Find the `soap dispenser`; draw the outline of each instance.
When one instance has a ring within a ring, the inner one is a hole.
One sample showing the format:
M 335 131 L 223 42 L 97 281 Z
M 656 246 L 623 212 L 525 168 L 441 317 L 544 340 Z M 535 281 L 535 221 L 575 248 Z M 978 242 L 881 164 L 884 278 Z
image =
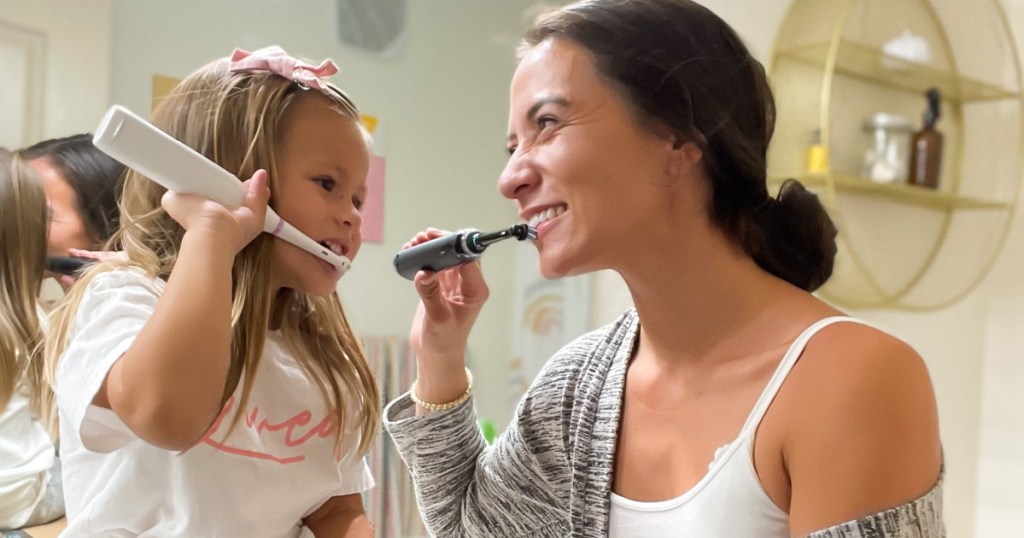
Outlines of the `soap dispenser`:
M 924 114 L 924 124 L 922 128 L 914 133 L 911 140 L 908 183 L 934 189 L 938 188 L 943 148 L 943 134 L 936 129 L 935 125 L 940 116 L 941 96 L 937 88 L 931 88 L 926 92 L 927 102 L 927 108 Z

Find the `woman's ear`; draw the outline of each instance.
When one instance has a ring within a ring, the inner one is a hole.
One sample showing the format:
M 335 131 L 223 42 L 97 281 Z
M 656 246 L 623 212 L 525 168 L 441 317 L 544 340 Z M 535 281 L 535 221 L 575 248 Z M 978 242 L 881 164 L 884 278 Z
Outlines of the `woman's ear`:
M 703 157 L 703 151 L 696 142 L 689 138 L 685 138 L 680 135 L 675 135 L 673 139 L 667 162 L 667 172 L 670 177 L 679 177 L 690 174 L 700 165 Z

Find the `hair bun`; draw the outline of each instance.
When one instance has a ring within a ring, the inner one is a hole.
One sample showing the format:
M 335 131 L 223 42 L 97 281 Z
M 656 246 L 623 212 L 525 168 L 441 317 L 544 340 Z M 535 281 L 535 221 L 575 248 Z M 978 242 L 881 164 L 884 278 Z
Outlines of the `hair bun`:
M 798 181 L 791 179 L 784 181 L 777 198 L 769 200 L 756 210 L 755 217 L 765 239 L 760 249 L 752 254 L 756 262 L 768 271 L 807 291 L 814 291 L 826 282 L 832 273 L 837 249 L 836 241 L 837 229 L 815 193 L 809 191 Z

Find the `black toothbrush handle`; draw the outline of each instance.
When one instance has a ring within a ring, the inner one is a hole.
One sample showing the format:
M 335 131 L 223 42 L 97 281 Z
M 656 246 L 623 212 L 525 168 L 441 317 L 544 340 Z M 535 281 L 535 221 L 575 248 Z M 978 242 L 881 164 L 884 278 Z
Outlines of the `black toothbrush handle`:
M 67 256 L 47 256 L 46 261 L 46 269 L 51 272 L 66 275 L 73 275 L 85 266 L 96 261 L 90 258 Z
M 396 271 L 406 279 L 413 280 L 417 272 L 421 270 L 430 270 L 436 272 L 474 261 L 479 258 L 484 249 L 474 252 L 469 245 L 473 244 L 472 238 L 481 233 L 475 230 L 464 230 L 431 240 L 401 251 L 395 256 L 394 263 Z

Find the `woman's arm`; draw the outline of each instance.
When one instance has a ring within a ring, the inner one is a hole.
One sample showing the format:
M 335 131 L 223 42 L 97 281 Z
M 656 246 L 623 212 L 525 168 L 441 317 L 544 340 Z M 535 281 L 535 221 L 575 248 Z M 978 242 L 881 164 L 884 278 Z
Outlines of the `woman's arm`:
M 568 443 L 573 401 L 567 394 L 580 374 L 580 367 L 606 337 L 605 332 L 594 332 L 574 340 L 548 361 L 519 404 L 508 428 L 491 446 L 487 446 L 477 424 L 473 398 L 451 410 L 417 415 L 417 407 L 406 394 L 390 403 L 384 412 L 384 423 L 416 484 L 417 501 L 424 521 L 433 535 L 446 537 L 561 538 L 569 535 L 571 517 L 570 502 L 574 471 L 570 464 Z
M 332 497 L 310 515 L 304 519 L 304 523 L 313 533 L 318 538 L 332 537 L 341 538 L 373 538 L 375 530 L 365 515 L 361 494 L 356 493 L 347 495 Z
M 803 536 L 841 523 L 865 519 L 918 500 L 931 492 L 939 480 L 942 459 L 935 398 L 925 363 L 912 348 L 890 336 L 866 326 L 843 324 L 810 345 L 792 374 L 799 376 L 801 411 L 795 415 L 784 442 L 783 452 L 791 483 L 790 520 L 791 536 Z M 877 536 L 929 536 L 937 518 L 941 529 L 941 512 L 927 517 L 921 513 L 913 520 L 904 520 L 898 524 L 920 526 L 910 534 L 882 534 Z
M 571 478 L 562 435 L 560 389 L 565 383 L 548 379 L 543 372 L 520 405 L 511 427 L 492 447 L 488 448 L 477 425 L 472 398 L 449 410 L 432 412 L 414 403 L 408 395 L 396 399 L 385 409 L 385 424 L 415 481 L 419 507 L 431 535 L 449 537 L 562 537 L 567 533 L 569 484 Z M 468 382 L 464 366 L 468 335 L 489 293 L 478 261 L 437 273 L 421 271 L 414 280 L 421 299 L 410 333 L 410 341 L 417 358 L 416 396 L 422 401 L 435 404 L 451 403 L 466 392 Z M 446 232 L 430 229 L 417 235 L 408 247 L 439 237 Z

